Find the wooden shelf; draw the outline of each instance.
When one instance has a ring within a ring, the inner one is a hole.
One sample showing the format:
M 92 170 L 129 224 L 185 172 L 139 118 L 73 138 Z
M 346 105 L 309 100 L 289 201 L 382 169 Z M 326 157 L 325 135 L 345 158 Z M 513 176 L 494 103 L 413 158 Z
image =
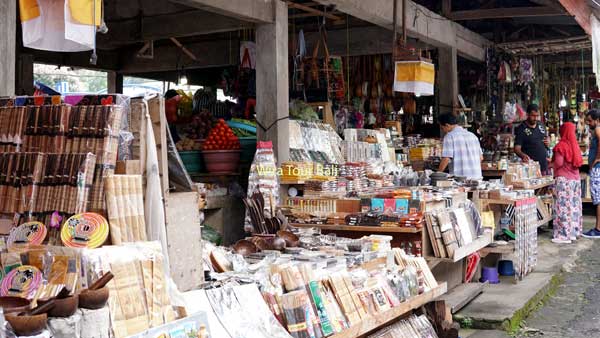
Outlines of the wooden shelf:
M 279 183 L 282 185 L 304 185 L 306 181 L 307 180 L 298 180 L 288 179 L 284 180 L 282 179 Z
M 487 247 L 492 241 L 488 232 L 484 234 L 469 244 L 459 248 L 455 250 L 454 257 L 450 258 L 428 257 L 427 258 L 429 268 L 432 269 L 436 266 L 443 262 L 448 263 L 455 263 L 459 261 L 473 253 L 483 249 Z
M 510 254 L 514 253 L 515 248 L 514 246 L 514 242 L 510 242 L 506 245 L 501 245 L 493 247 L 488 247 L 490 246 L 480 249 L 480 253 L 483 258 L 489 254 Z
M 538 227 L 543 226 L 543 225 L 548 223 L 553 220 L 552 219 L 551 217 L 549 218 L 538 221 L 537 226 Z
M 585 203 L 591 203 L 593 202 L 592 198 L 582 198 L 582 202 Z
M 501 177 L 505 174 L 506 170 L 500 169 L 482 169 L 482 173 L 483 177 Z
M 323 230 L 336 231 L 355 231 L 360 232 L 383 233 L 418 233 L 422 232 L 422 228 L 402 227 L 394 227 L 372 226 L 356 226 L 340 225 L 318 224 L 291 223 L 290 225 L 294 227 L 298 227 L 309 228 L 315 227 L 319 228 Z
M 330 337 L 333 338 L 349 338 L 360 337 L 369 333 L 383 326 L 396 320 L 409 312 L 422 306 L 447 292 L 447 285 L 444 281 L 434 289 L 412 298 L 396 307 L 382 313 L 367 318 L 361 321 L 360 323 Z
M 453 262 L 457 262 L 468 256 L 473 253 L 476 252 L 489 245 L 492 241 L 489 233 L 486 233 L 481 236 L 469 244 L 461 247 L 455 250 L 454 255 L 452 259 Z
M 501 205 L 511 205 L 515 203 L 515 200 L 509 199 L 480 199 L 481 202 L 486 204 Z
M 454 314 L 461 310 L 465 306 L 483 292 L 483 290 L 487 283 L 478 283 L 476 282 L 472 283 L 463 283 L 452 289 L 447 293 L 437 299 L 446 301 L 446 306 L 450 307 L 451 313 Z
M 545 183 L 526 187 L 523 185 L 517 184 L 519 185 L 511 184 L 513 185 L 515 189 L 520 190 L 526 189 L 527 190 L 536 190 L 544 188 L 550 186 L 554 184 L 554 181 L 552 181 Z

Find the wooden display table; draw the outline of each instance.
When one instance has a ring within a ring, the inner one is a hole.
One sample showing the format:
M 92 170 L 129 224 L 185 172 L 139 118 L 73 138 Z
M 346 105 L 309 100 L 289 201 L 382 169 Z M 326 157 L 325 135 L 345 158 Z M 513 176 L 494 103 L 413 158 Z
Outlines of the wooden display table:
M 502 178 L 506 172 L 506 170 L 500 169 L 482 169 L 482 176 L 485 178 Z
M 447 289 L 447 285 L 445 282 L 440 284 L 435 288 L 420 295 L 414 297 L 389 310 L 361 321 L 359 324 L 352 326 L 345 330 L 330 337 L 333 338 L 348 338 L 361 337 L 388 324 L 390 324 L 394 321 L 403 317 L 411 311 L 420 307 L 446 293 Z
M 422 240 L 422 228 L 400 227 L 368 226 L 328 225 L 330 224 L 314 224 L 290 223 L 291 226 L 305 228 L 320 228 L 323 233 L 335 233 L 337 236 L 357 239 L 373 234 L 388 235 L 392 237 L 391 246 L 394 247 L 401 247 L 402 242 Z

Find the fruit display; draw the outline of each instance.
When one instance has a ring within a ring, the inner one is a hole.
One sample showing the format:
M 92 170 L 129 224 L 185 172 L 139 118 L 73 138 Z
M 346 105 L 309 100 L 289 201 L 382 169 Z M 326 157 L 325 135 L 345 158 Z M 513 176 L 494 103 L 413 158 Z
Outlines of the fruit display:
M 176 147 L 178 151 L 185 151 L 200 150 L 202 149 L 202 145 L 199 141 L 186 137 L 184 137 L 176 143 Z
M 215 124 L 216 120 L 208 110 L 201 110 L 198 114 L 193 116 L 190 122 L 181 127 L 181 131 L 188 137 L 192 139 L 205 139 L 208 135 L 214 124 Z
M 185 93 L 185 91 L 181 90 L 176 90 L 177 94 L 179 94 L 180 98 L 180 99 L 178 107 L 179 111 L 179 116 L 184 117 L 190 117 L 192 114 L 192 102 L 193 98 L 191 93 Z
M 234 134 L 232 130 L 223 119 L 219 119 L 216 125 L 213 127 L 205 141 L 203 146 L 203 150 L 236 150 L 240 149 L 240 142 L 238 137 Z

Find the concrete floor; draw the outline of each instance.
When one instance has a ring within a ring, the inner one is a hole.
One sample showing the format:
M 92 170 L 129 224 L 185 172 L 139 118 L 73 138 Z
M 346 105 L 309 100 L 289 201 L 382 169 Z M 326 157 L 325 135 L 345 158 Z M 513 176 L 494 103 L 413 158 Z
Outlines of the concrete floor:
M 574 338 L 591 338 L 600 337 L 600 288 L 598 284 L 600 280 L 600 257 L 598 253 L 600 249 L 600 240 L 594 240 L 591 248 L 581 252 L 580 256 L 576 263 L 569 271 L 564 274 L 564 281 L 552 296 L 547 299 L 535 312 L 526 319 L 524 326 L 530 330 L 523 330 L 515 336 L 521 338 L 530 337 L 561 338 L 565 337 Z
M 552 234 L 551 231 L 539 235 L 539 247 L 538 264 L 534 271 L 521 282 L 514 284 L 513 278 L 503 279 L 500 284 L 487 286 L 483 293 L 454 316 L 465 327 L 484 330 L 461 330 L 461 337 L 480 338 L 507 337 L 506 330 L 512 330 L 517 337 L 564 337 L 600 337 L 600 305 L 593 309 L 591 305 L 600 303 L 600 287 L 597 291 L 590 287 L 600 280 L 600 255 L 593 257 L 600 247 L 600 241 L 581 239 L 572 245 L 557 245 L 550 242 Z M 590 228 L 593 221 L 593 217 L 585 217 L 584 228 Z M 554 296 L 546 296 L 550 293 L 556 292 Z M 586 320 L 592 321 L 585 326 Z

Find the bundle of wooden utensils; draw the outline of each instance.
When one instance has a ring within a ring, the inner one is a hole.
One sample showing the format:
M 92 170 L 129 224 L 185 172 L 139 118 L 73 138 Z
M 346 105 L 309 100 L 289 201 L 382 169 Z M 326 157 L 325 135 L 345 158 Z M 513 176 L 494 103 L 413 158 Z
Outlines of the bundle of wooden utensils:
M 95 164 L 92 168 L 93 180 L 89 194 L 89 202 L 88 210 L 105 210 L 104 193 L 104 177 L 113 174 L 116 163 L 118 146 L 118 139 L 123 111 L 122 107 L 117 105 L 89 105 L 72 106 L 63 104 L 53 105 L 8 106 L 0 108 L 0 153 L 17 152 L 69 154 L 75 155 L 91 153 L 96 156 Z M 53 180 L 65 177 L 65 173 L 55 173 L 64 167 L 68 170 L 76 170 L 80 167 L 69 167 L 66 163 L 57 161 L 49 161 L 39 170 L 49 170 Z M 8 175 L 7 168 L 0 167 L 0 175 Z M 20 173 L 28 168 L 22 167 Z M 27 163 L 20 163 L 21 167 Z
M 48 317 L 69 317 L 75 314 L 77 308 L 89 309 L 93 310 L 103 308 L 108 301 L 109 295 L 109 290 L 104 286 L 114 278 L 112 273 L 108 272 L 87 288 L 76 294 L 72 294 L 66 287 L 62 289 L 56 297 L 43 300 L 36 300 L 37 305 L 32 308 L 32 302 L 24 298 L 14 297 L 0 297 L 0 305 L 3 309 L 7 320 L 15 333 L 20 336 L 31 336 L 39 334 L 46 328 Z
M 270 211 L 266 212 L 271 216 L 265 216 L 265 204 L 264 195 L 260 192 L 255 192 L 250 198 L 242 199 L 245 205 L 248 213 L 255 233 L 260 234 L 274 234 L 282 228 L 282 222 L 276 215 L 273 207 L 274 203 L 271 201 L 270 205 L 271 205 Z M 271 196 L 269 200 L 273 200 Z
M 86 211 L 89 193 L 93 178 L 96 156 L 90 153 L 86 154 L 24 153 L 0 153 L 0 213 L 20 213 L 29 212 L 39 214 L 50 213 L 55 211 L 72 214 Z

